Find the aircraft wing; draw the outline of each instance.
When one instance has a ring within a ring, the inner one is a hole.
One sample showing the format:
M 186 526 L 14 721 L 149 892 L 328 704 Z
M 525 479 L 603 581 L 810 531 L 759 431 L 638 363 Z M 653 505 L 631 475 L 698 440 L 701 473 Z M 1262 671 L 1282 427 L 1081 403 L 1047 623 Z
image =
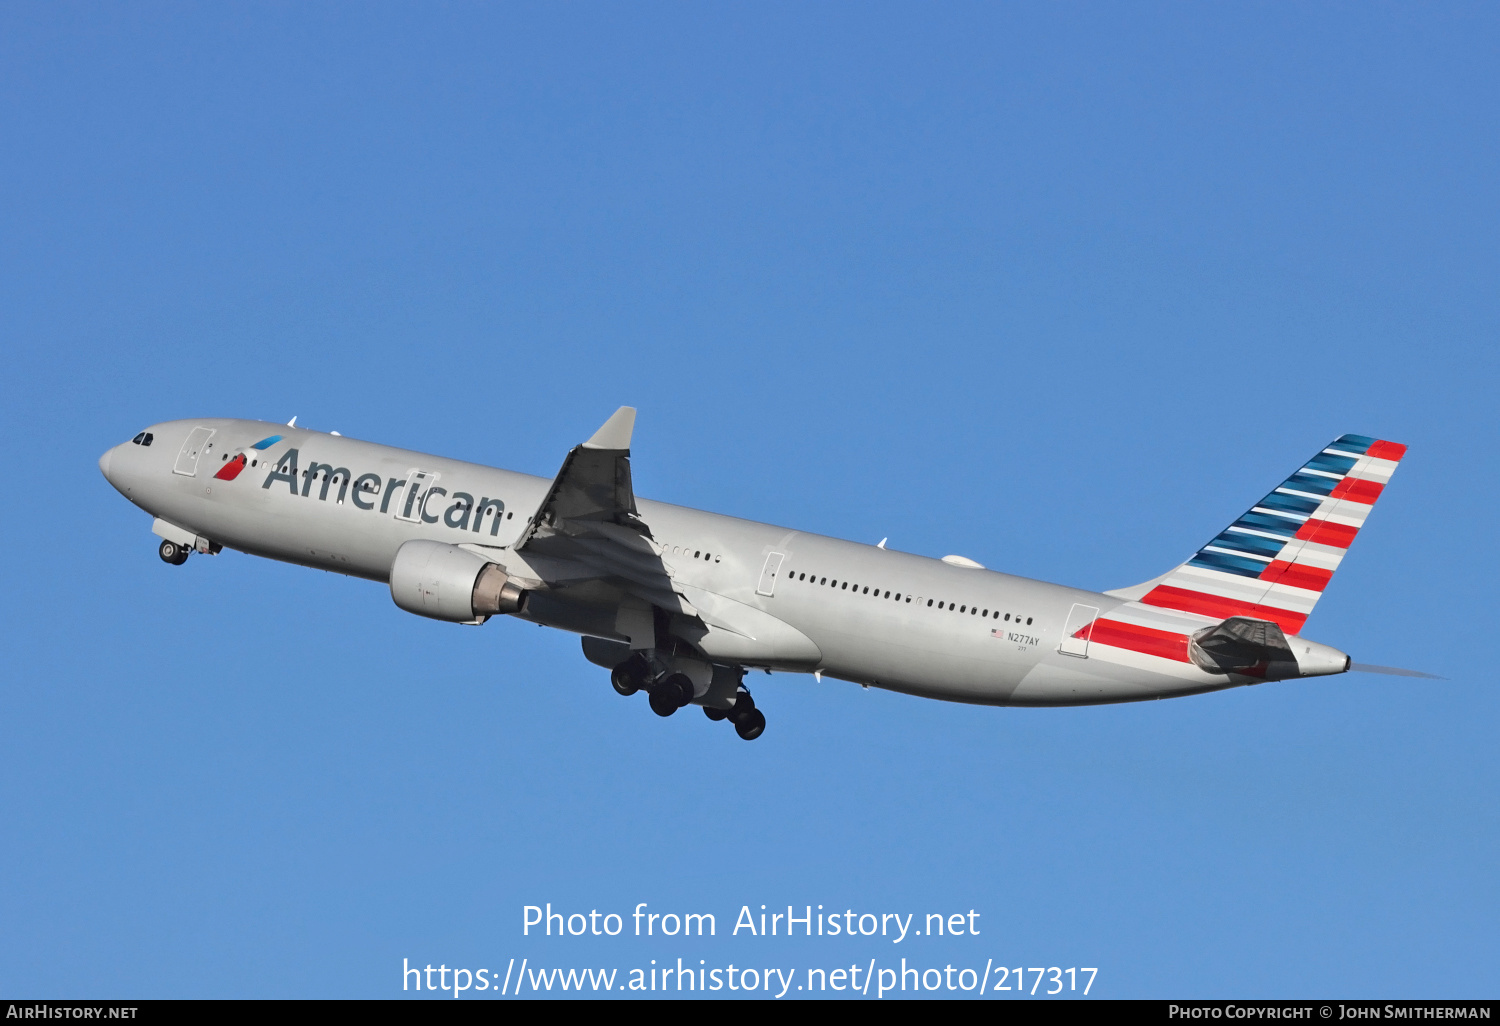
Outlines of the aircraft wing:
M 597 525 L 611 525 L 647 539 L 651 537 L 650 531 L 637 515 L 629 466 L 629 450 L 636 410 L 622 406 L 585 442 L 570 451 L 544 500 L 514 546 L 518 552 L 559 534 L 578 534 Z
M 630 444 L 636 410 L 621 406 L 587 442 L 571 449 L 541 505 L 513 546 L 513 551 L 545 574 L 548 565 L 567 564 L 568 583 L 586 578 L 614 580 L 627 591 L 659 607 L 699 617 L 699 611 L 688 601 L 661 558 L 661 548 L 636 510 L 629 459 Z

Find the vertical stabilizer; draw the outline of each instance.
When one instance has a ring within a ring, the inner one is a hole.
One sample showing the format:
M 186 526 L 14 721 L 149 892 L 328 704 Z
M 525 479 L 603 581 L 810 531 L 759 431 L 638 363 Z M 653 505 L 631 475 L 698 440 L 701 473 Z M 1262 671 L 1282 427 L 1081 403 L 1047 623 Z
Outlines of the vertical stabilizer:
M 1198 613 L 1218 619 L 1236 615 L 1275 621 L 1288 634 L 1298 634 L 1406 450 L 1404 445 L 1347 433 L 1330 444 L 1140 599 L 1146 605 Z
M 1092 626 L 1091 642 L 1181 661 L 1189 661 L 1189 637 L 1207 625 L 1238 616 L 1275 623 L 1286 635 L 1298 634 L 1407 449 L 1401 444 L 1348 433 L 1332 442 L 1184 563 L 1147 584 L 1108 593 L 1131 600 Z

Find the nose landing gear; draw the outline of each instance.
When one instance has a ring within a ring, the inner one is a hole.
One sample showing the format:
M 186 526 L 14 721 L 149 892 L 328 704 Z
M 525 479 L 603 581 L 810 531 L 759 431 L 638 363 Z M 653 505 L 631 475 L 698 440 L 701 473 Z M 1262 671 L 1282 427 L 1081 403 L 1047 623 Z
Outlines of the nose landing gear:
M 187 561 L 189 553 L 187 548 L 177 543 L 165 539 L 159 545 L 158 554 L 164 562 L 174 565 L 182 565 Z

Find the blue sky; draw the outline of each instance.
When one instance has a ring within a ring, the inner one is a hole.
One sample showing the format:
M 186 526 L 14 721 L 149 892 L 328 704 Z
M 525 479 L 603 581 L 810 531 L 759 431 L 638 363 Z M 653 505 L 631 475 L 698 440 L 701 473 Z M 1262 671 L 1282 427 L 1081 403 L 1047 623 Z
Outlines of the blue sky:
M 7 996 L 394 996 L 403 961 L 503 970 L 508 959 L 630 968 L 656 960 L 814 967 L 859 964 L 1095 966 L 1099 996 L 1495 996 L 1500 915 L 1494 525 L 1500 13 L 1482 4 L 754 4 L 671 5 L 8 5 L 0 11 L 0 420 L 6 434 L 8 585 L 0 594 L 0 994 Z M 545 475 L 620 403 L 639 407 L 633 471 L 641 495 L 1101 589 L 1137 583 L 1176 564 L 1330 439 L 1347 430 L 1408 443 L 1411 451 L 1305 631 L 1363 661 L 1427 669 L 1446 682 L 1353 675 L 1158 703 L 1068 710 L 971 709 L 786 675 L 754 685 L 771 727 L 752 745 L 692 714 L 663 721 L 613 693 L 570 636 L 504 620 L 469 631 L 401 614 L 381 586 L 228 553 L 173 569 L 158 561 L 148 522 L 98 475 L 98 454 L 154 421 L 201 415 L 262 417 Z M 890 941 L 723 937 L 741 905 L 904 913 L 980 911 L 980 937 Z M 548 902 L 567 911 L 708 911 L 721 923 L 713 941 L 521 937 L 521 907 Z

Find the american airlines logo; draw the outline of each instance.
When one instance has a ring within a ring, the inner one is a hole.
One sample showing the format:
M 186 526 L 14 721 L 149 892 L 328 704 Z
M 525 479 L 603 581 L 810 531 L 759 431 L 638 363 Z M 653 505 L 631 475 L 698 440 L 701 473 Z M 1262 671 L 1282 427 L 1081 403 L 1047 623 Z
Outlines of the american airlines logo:
M 315 461 L 299 469 L 299 449 L 292 448 L 283 453 L 260 486 L 268 491 L 284 483 L 292 496 L 327 501 L 332 493 L 336 505 L 347 500 L 360 510 L 376 510 L 383 514 L 394 513 L 395 519 L 432 524 L 442 522 L 446 527 L 480 533 L 488 516 L 490 536 L 497 536 L 500 523 L 507 515 L 503 500 L 486 496 L 477 498 L 465 491 L 450 492 L 436 484 L 441 474 L 412 468 L 404 477 L 385 478 L 375 473 L 365 473 L 355 477 L 348 468 Z M 244 453 L 222 467 L 216 478 L 233 481 L 244 467 Z

